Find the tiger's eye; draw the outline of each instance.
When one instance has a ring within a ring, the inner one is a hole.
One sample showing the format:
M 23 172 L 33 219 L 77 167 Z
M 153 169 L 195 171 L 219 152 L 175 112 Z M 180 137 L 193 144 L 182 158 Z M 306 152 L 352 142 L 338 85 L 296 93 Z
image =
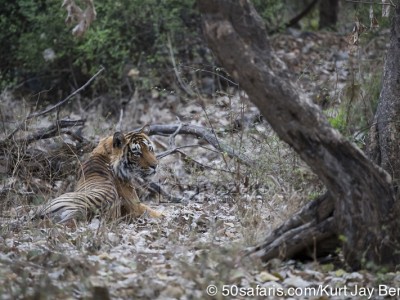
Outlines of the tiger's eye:
M 134 157 L 140 157 L 141 155 L 141 153 L 139 152 L 131 152 L 131 155 Z

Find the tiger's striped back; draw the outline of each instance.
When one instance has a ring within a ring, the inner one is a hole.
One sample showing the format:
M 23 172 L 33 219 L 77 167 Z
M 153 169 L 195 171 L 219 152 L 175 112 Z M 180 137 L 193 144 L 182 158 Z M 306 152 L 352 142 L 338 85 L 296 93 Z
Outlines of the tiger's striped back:
M 64 194 L 52 200 L 41 209 L 39 213 L 39 217 L 45 217 L 50 218 L 57 222 L 63 223 L 73 219 L 79 220 L 80 219 L 85 220 L 90 218 L 97 214 L 108 214 L 108 217 L 113 218 L 119 217 L 119 202 L 116 188 L 114 182 L 114 175 L 109 165 L 110 159 L 102 155 L 94 155 L 82 165 L 81 175 L 77 185 L 76 191 Z

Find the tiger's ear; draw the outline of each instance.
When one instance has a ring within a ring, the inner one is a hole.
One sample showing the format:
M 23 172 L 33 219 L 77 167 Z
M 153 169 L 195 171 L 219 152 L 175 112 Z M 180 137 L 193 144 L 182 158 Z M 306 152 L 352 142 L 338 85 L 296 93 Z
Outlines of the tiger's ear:
M 123 147 L 126 143 L 127 142 L 125 136 L 120 132 L 115 132 L 113 136 L 113 148 L 115 148 L 122 149 Z

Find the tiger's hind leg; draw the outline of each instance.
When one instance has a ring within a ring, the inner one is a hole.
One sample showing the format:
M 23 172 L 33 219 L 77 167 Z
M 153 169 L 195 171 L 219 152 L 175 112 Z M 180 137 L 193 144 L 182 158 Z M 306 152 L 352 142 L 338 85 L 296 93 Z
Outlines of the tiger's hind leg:
M 37 210 L 35 214 L 34 219 L 50 219 L 57 223 L 65 223 L 71 220 L 86 220 L 89 212 L 84 202 L 85 194 L 72 192 L 64 194 L 50 201 L 46 204 L 42 206 Z

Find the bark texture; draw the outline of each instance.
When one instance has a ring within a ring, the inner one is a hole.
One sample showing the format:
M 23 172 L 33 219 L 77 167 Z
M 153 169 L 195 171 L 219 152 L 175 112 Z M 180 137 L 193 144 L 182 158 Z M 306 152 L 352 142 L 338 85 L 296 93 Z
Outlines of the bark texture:
M 385 62 L 383 78 L 383 84 L 373 124 L 370 133 L 369 155 L 374 162 L 379 165 L 390 174 L 393 180 L 393 185 L 399 199 L 400 169 L 400 77 L 400 6 L 398 6 L 393 20 L 390 43 Z
M 371 162 L 365 155 L 330 126 L 320 109 L 306 98 L 300 95 L 294 86 L 283 74 L 284 66 L 273 53 L 262 20 L 248 0 L 198 0 L 197 3 L 203 17 L 203 31 L 210 47 L 222 66 L 234 77 L 276 132 L 280 138 L 289 144 L 325 183 L 334 202 L 334 227 L 326 217 L 325 228 L 329 228 L 331 235 L 343 235 L 345 239 L 343 249 L 346 261 L 354 268 L 359 268 L 365 260 L 378 264 L 395 265 L 400 262 L 400 255 L 394 250 L 398 243 L 396 233 L 399 223 L 393 214 L 395 201 L 389 178 L 385 172 Z M 310 231 L 310 244 L 319 239 L 321 232 L 316 228 Z M 325 238 L 328 232 L 324 232 Z
M 300 255 L 304 255 L 312 258 L 329 255 L 330 251 L 335 251 L 338 246 L 338 238 L 335 232 L 335 221 L 333 216 L 334 206 L 334 202 L 330 194 L 326 193 L 315 200 L 306 205 L 297 213 L 270 234 L 263 243 L 245 253 L 252 256 L 259 256 L 266 261 L 275 258 L 286 258 Z

